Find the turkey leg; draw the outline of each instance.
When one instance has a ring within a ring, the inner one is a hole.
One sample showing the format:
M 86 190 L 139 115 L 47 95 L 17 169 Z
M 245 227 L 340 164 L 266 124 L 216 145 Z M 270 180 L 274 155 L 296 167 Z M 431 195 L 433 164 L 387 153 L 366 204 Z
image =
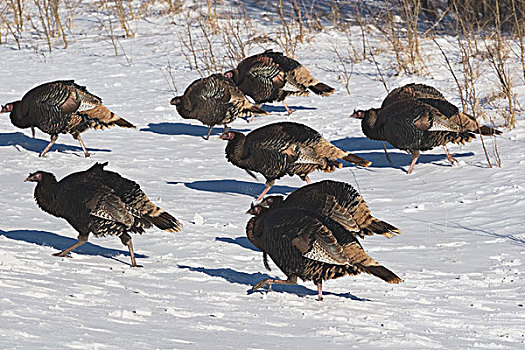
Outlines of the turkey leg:
M 415 165 L 420 154 L 420 152 L 416 150 L 417 151 L 411 152 L 412 157 L 412 161 L 409 169 L 407 173 L 407 174 L 411 174 Z
M 210 126 L 207 136 L 203 139 L 208 140 L 209 140 L 209 138 L 211 134 L 213 127 L 214 126 Z
M 271 278 L 264 279 L 260 281 L 252 287 L 252 291 L 254 291 L 261 288 L 268 287 L 268 290 L 272 290 L 271 289 L 272 284 L 274 284 L 295 285 L 297 282 L 297 276 L 296 276 L 291 275 L 287 280 L 269 279 Z
M 262 193 L 261 193 L 257 199 L 257 201 L 259 201 L 263 198 L 273 185 L 273 183 L 269 184 L 271 183 L 266 183 L 266 186 Z
M 136 262 L 135 256 L 133 248 L 132 242 L 133 241 L 129 240 L 126 245 L 127 245 L 130 253 L 131 259 L 131 266 L 134 267 L 142 267 L 141 265 L 137 265 Z
M 386 143 L 384 140 L 382 143 L 386 158 L 389 163 L 390 164 L 392 165 L 393 163 L 390 158 L 388 152 L 387 153 Z
M 318 301 L 323 301 L 322 292 L 322 281 L 320 281 L 316 283 L 318 291 Z
M 79 133 L 75 133 L 71 135 L 74 136 L 72 137 L 79 141 L 79 145 L 80 144 L 85 156 L 85 157 L 89 157 L 90 155 L 85 146 L 81 137 Z
M 76 243 L 70 247 L 60 252 L 53 254 L 53 256 L 63 257 L 67 257 L 70 251 L 82 245 L 87 242 L 88 239 L 87 236 L 79 236 L 78 238 L 78 242 Z
M 44 150 L 40 153 L 39 157 L 44 157 L 45 155 L 53 145 L 56 141 L 58 139 L 58 135 L 52 135 L 49 143 Z
M 444 150 L 445 150 L 448 161 L 452 164 L 459 162 L 456 160 L 458 159 L 453 158 L 453 157 L 449 152 L 447 147 L 445 146 L 443 146 Z
M 289 115 L 291 115 L 293 112 L 287 105 L 284 100 L 282 102 L 285 108 Z

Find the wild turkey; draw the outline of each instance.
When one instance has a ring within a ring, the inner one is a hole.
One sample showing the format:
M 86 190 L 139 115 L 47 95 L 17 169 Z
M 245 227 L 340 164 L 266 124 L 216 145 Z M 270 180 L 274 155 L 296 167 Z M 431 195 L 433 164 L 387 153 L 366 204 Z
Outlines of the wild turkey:
M 67 256 L 69 252 L 87 242 L 89 234 L 93 233 L 96 237 L 116 234 L 129 249 L 132 267 L 137 266 L 132 244 L 130 233 L 142 233 L 153 225 L 168 232 L 179 232 L 182 227 L 181 223 L 171 215 L 152 203 L 137 183 L 121 176 L 117 173 L 104 170 L 107 163 L 97 163 L 88 170 L 71 174 L 57 182 L 56 177 L 51 173 L 43 171 L 38 171 L 29 175 L 25 180 L 37 182 L 34 195 L 37 203 L 40 208 L 49 214 L 66 219 L 70 225 L 79 232 L 77 243 L 70 247 L 53 255 L 62 257 Z
M 246 116 L 252 114 L 267 114 L 267 112 L 249 102 L 232 80 L 219 74 L 215 74 L 205 78 L 199 79 L 195 81 L 187 88 L 182 96 L 178 96 L 173 98 L 170 103 L 176 106 L 178 112 L 184 119 L 196 119 L 209 126 L 209 131 L 205 139 L 208 140 L 214 125 L 221 124 L 225 125 L 225 130 L 228 129 L 226 124 L 230 123 L 238 117 Z
M 255 216 L 249 220 L 246 229 L 247 237 L 253 244 L 263 252 L 263 260 L 265 267 L 269 270 L 268 255 L 287 277 L 287 280 L 265 279 L 254 285 L 252 291 L 266 286 L 270 289 L 272 284 L 296 284 L 298 277 L 305 281 L 310 279 L 317 285 L 318 293 L 318 300 L 322 300 L 322 281 L 337 278 L 347 275 L 356 275 L 362 272 L 371 274 L 389 283 L 399 283 L 403 281 L 391 271 L 382 266 L 368 255 L 363 249 L 356 237 L 356 232 L 348 230 L 330 217 L 299 207 L 289 207 L 267 208 L 261 205 L 255 205 L 247 213 Z
M 362 238 L 366 236 L 377 234 L 390 238 L 401 233 L 399 229 L 385 222 L 373 217 L 362 196 L 349 184 L 342 182 L 330 180 L 324 180 L 316 183 L 309 184 L 298 189 L 291 193 L 285 198 L 279 195 L 267 196 L 259 203 L 263 206 L 271 208 L 291 208 L 295 207 L 311 211 L 317 215 L 328 217 L 341 225 L 348 231 Z
M 387 141 L 395 147 L 409 152 L 412 156 L 412 162 L 407 174 L 412 172 L 421 151 L 429 150 L 437 146 L 443 146 L 448 160 L 452 163 L 456 162 L 447 149 L 446 144 L 450 142 L 463 144 L 475 138 L 475 134 L 488 135 L 498 135 L 502 132 L 492 127 L 481 125 L 470 115 L 460 112 L 458 108 L 443 98 L 441 94 L 433 88 L 418 84 L 413 84 L 428 88 L 423 94 L 421 91 L 413 93 L 414 98 L 401 98 L 406 92 L 397 93 L 399 97 L 390 99 L 387 103 L 383 102 L 384 108 L 355 111 L 351 116 L 362 120 L 362 130 L 367 137 L 374 140 Z
M 315 170 L 326 172 L 332 172 L 337 168 L 341 168 L 342 164 L 337 160 L 341 159 L 366 168 L 372 163 L 360 157 L 340 149 L 333 145 L 325 139 L 315 130 L 305 125 L 291 122 L 282 122 L 264 126 L 253 131 L 246 135 L 239 132 L 231 132 L 223 133 L 219 138 L 229 140 L 225 150 L 227 159 L 233 164 L 247 171 L 252 177 L 256 178 L 252 171 L 261 173 L 266 179 L 266 187 L 257 200 L 261 199 L 273 185 L 276 180 L 287 174 L 290 176 L 297 175 L 303 180 L 310 183 L 308 175 Z
M 237 68 L 223 74 L 233 80 L 245 94 L 253 98 L 257 104 L 276 101 L 281 101 L 289 114 L 293 113 L 283 100 L 290 95 L 308 96 L 310 90 L 319 95 L 324 96 L 328 96 L 335 92 L 335 89 L 325 84 L 320 82 L 315 78 L 311 74 L 306 68 L 297 61 L 282 54 L 282 53 L 269 50 L 247 58 L 240 62 Z
M 38 128 L 43 132 L 51 135 L 51 141 L 40 154 L 42 158 L 57 140 L 60 133 L 68 133 L 78 140 L 86 157 L 90 156 L 79 134 L 90 128 L 100 129 L 117 125 L 122 127 L 135 128 L 133 124 L 116 115 L 103 105 L 100 98 L 88 92 L 85 87 L 75 84 L 73 80 L 57 81 L 43 84 L 34 88 L 25 94 L 22 100 L 9 103 L 2 107 L 1 113 L 10 112 L 10 118 L 13 125 L 20 128 L 26 128 L 31 127 L 34 136 L 34 127 Z

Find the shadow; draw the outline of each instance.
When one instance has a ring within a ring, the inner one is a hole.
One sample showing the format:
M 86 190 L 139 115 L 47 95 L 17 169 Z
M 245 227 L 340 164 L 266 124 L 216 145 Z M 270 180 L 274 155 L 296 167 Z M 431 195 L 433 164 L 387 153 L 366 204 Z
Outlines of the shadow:
M 265 104 L 263 104 L 262 109 L 263 109 L 269 113 L 282 113 L 287 112 L 285 108 L 282 104 L 280 106 Z M 305 110 L 315 110 L 318 108 L 314 107 L 296 106 L 289 106 L 289 107 L 292 111 Z
M 182 265 L 178 265 L 179 268 L 191 271 L 203 273 L 213 277 L 219 277 L 224 279 L 231 283 L 246 285 L 250 287 L 246 294 L 263 293 L 266 291 L 262 290 L 252 291 L 251 287 L 263 279 L 268 278 L 277 279 L 277 277 L 272 277 L 266 274 L 258 273 L 254 273 L 252 274 L 236 271 L 230 268 L 210 269 L 202 267 L 193 267 Z M 302 297 L 307 296 L 317 296 L 317 290 L 313 290 L 300 285 L 284 285 L 274 284 L 272 287 L 272 291 L 277 292 L 294 294 Z M 338 293 L 324 292 L 323 290 L 323 295 L 332 295 L 357 301 L 371 301 L 368 299 L 360 298 L 349 293 Z
M 0 235 L 11 239 L 53 248 L 61 251 L 71 246 L 77 242 L 77 239 L 61 236 L 47 231 L 29 230 L 18 230 L 6 231 L 0 230 Z M 81 246 L 73 250 L 74 253 L 93 256 L 100 256 L 120 261 L 113 257 L 120 255 L 130 256 L 129 251 L 125 250 L 111 249 L 87 242 Z M 145 255 L 135 253 L 136 258 L 149 258 Z
M 13 133 L 0 133 L 0 146 L 14 146 L 18 148 L 18 146 L 32 152 L 39 153 L 43 151 L 50 141 L 44 140 L 30 137 L 21 132 L 15 132 Z M 57 151 L 63 153 L 67 151 L 74 152 L 83 152 L 82 148 L 78 146 L 71 146 L 59 143 L 55 143 L 51 148 L 49 152 Z M 87 150 L 93 152 L 111 152 L 111 150 L 105 149 L 100 149 L 87 147 Z
M 408 154 L 401 151 L 395 152 L 389 152 L 389 156 L 393 164 L 389 163 L 383 151 L 381 152 L 374 152 L 361 154 L 361 156 L 372 162 L 371 168 L 395 168 L 403 170 L 407 172 L 413 158 Z M 422 164 L 440 162 L 448 159 L 444 153 L 442 154 L 421 154 L 418 159 L 414 169 L 417 169 L 418 164 Z M 473 151 L 464 153 L 456 153 L 452 156 L 457 159 L 465 157 L 470 157 L 474 155 Z M 436 164 L 437 166 L 452 167 L 452 165 L 447 160 L 446 164 Z M 401 167 L 407 167 L 405 169 Z
M 354 137 L 352 138 L 346 138 L 334 141 L 331 141 L 332 144 L 346 151 L 353 153 L 357 151 L 362 151 L 377 150 L 376 152 L 360 153 L 355 153 L 358 155 L 372 162 L 371 168 L 396 168 L 405 171 L 409 170 L 402 168 L 410 166 L 412 160 L 411 155 L 403 151 L 397 149 L 388 143 L 386 145 L 392 164 L 387 161 L 383 148 L 382 141 L 371 140 L 365 137 Z M 416 164 L 417 169 L 417 164 L 439 162 L 447 159 L 445 153 L 439 154 L 429 154 L 421 153 Z M 455 153 L 453 158 L 460 158 L 473 156 L 474 152 L 467 152 L 463 153 Z M 441 166 L 452 166 L 447 161 L 447 165 L 437 164 Z M 347 166 L 346 161 L 343 166 Z
M 140 129 L 140 131 L 150 132 L 163 135 L 184 135 L 201 137 L 205 137 L 209 131 L 209 127 L 205 126 L 196 125 L 181 123 L 177 123 L 164 122 L 160 123 L 149 123 L 147 128 Z M 218 126 L 213 128 L 210 136 L 217 136 L 222 134 L 224 128 L 222 126 Z M 235 129 L 231 128 L 232 131 L 239 131 L 244 132 L 251 131 L 248 129 Z
M 196 181 L 189 183 L 184 183 L 185 186 L 189 188 L 201 191 L 221 193 L 231 193 L 251 196 L 252 197 L 258 197 L 260 193 L 264 190 L 265 186 L 264 184 L 258 183 L 225 179 L 227 180 L 212 180 Z M 287 194 L 297 189 L 296 187 L 274 185 L 267 194 Z M 168 184 L 178 184 L 178 182 L 168 182 Z
M 337 147 L 346 151 L 352 152 L 361 151 L 379 150 L 383 151 L 382 141 L 372 140 L 365 137 L 350 137 L 332 141 L 329 141 Z M 386 142 L 386 148 L 396 150 L 393 146 Z
M 491 230 L 479 228 L 473 228 L 465 226 L 462 224 L 455 224 L 455 226 L 474 233 L 479 232 L 482 234 L 492 237 L 497 238 L 501 238 L 506 239 L 514 243 L 519 244 L 517 245 L 525 244 L 525 239 L 518 237 L 514 236 L 510 234 L 509 235 L 496 233 L 496 232 Z
M 234 239 L 227 237 L 216 237 L 216 241 L 224 242 L 229 243 L 236 244 L 244 248 L 259 252 L 261 251 L 253 245 L 248 239 L 247 237 L 237 237 Z

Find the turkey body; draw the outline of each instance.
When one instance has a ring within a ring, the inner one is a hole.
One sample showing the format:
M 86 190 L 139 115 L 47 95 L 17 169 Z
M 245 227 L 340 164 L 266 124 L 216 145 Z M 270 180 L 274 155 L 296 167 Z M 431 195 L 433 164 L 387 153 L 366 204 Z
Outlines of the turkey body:
M 282 122 L 264 126 L 253 131 L 246 135 L 239 132 L 231 132 L 221 135 L 221 138 L 229 140 L 225 150 L 228 161 L 245 170 L 252 176 L 251 171 L 261 173 L 266 179 L 266 187 L 259 199 L 263 197 L 276 180 L 286 175 L 297 175 L 309 183 L 308 175 L 315 170 L 326 172 L 332 172 L 337 168 L 343 167 L 340 159 L 348 161 L 361 166 L 370 166 L 370 162 L 362 158 L 340 149 L 330 143 L 316 131 L 303 124 L 288 122 Z
M 363 238 L 370 235 L 382 235 L 389 238 L 402 233 L 399 229 L 385 222 L 374 217 L 371 213 L 363 197 L 349 184 L 344 182 L 329 180 L 325 180 L 306 185 L 298 189 L 291 193 L 285 198 L 279 195 L 266 196 L 260 204 L 272 208 L 289 208 L 298 207 L 332 219 L 344 227 L 347 231 L 352 232 L 357 236 Z
M 267 112 L 250 103 L 240 89 L 234 84 L 232 80 L 220 74 L 215 74 L 205 78 L 199 79 L 190 84 L 182 96 L 178 96 L 172 99 L 170 103 L 176 106 L 178 113 L 185 119 L 195 119 L 210 127 L 209 132 L 206 139 L 208 139 L 213 126 L 220 124 L 225 126 L 237 118 L 254 114 L 267 114 Z
M 440 92 L 433 88 L 422 84 L 409 84 L 409 85 L 395 89 L 386 97 L 382 108 L 356 111 L 351 117 L 362 119 L 361 125 L 363 133 L 369 138 L 375 140 L 387 141 L 395 147 L 399 149 L 408 151 L 412 156 L 412 162 L 408 171 L 409 175 L 412 171 L 421 151 L 426 151 L 438 146 L 443 146 L 447 155 L 447 159 L 452 163 L 456 161 L 449 153 L 446 147 L 448 143 L 459 143 L 463 144 L 472 140 L 477 134 L 486 135 L 497 135 L 502 133 L 497 129 L 479 124 L 474 117 L 459 111 L 459 109 L 444 98 Z
M 362 272 L 371 274 L 389 283 L 398 283 L 403 281 L 391 271 L 381 265 L 367 254 L 358 241 L 354 232 L 349 231 L 342 225 L 328 216 L 301 207 L 285 206 L 267 208 L 261 205 L 252 207 L 248 213 L 255 215 L 248 222 L 246 230 L 248 239 L 263 252 L 264 265 L 269 269 L 267 259 L 268 255 L 287 277 L 287 280 L 264 279 L 254 286 L 253 290 L 276 284 L 296 284 L 297 278 L 314 281 L 318 288 L 318 299 L 322 301 L 322 281 L 338 278 L 347 275 L 356 275 Z
M 299 62 L 280 53 L 269 50 L 247 58 L 240 62 L 236 69 L 226 72 L 225 75 L 231 77 L 243 93 L 253 98 L 255 102 L 259 104 L 267 102 L 282 101 L 288 113 L 293 113 L 284 102 L 285 98 L 291 95 L 305 96 L 309 95 L 309 90 L 321 96 L 327 96 L 335 92 L 333 88 L 319 81 Z
M 90 233 L 98 237 L 110 235 L 118 236 L 124 245 L 128 246 L 131 256 L 132 266 L 137 266 L 129 233 L 141 233 L 154 225 L 163 230 L 170 232 L 178 232 L 182 227 L 181 223 L 171 215 L 152 203 L 136 182 L 125 178 L 114 172 L 103 170 L 107 163 L 97 163 L 88 170 L 71 174 L 58 181 L 54 175 L 48 172 L 40 171 L 30 174 L 26 181 L 37 182 L 34 195 L 38 206 L 44 211 L 57 217 L 64 218 L 73 228 L 79 232 L 78 241 L 74 246 L 54 255 L 65 256 L 72 250 L 86 242 Z
M 100 98 L 88 92 L 85 87 L 75 84 L 73 80 L 67 81 L 56 81 L 40 85 L 27 92 L 20 101 L 10 103 L 2 108 L 2 112 L 10 112 L 10 118 L 13 125 L 20 128 L 32 128 L 33 132 L 35 127 L 52 136 L 51 140 L 47 147 L 39 155 L 44 156 L 57 139 L 59 134 L 68 133 L 78 140 L 87 158 L 89 155 L 79 134 L 90 128 L 99 129 L 115 126 L 134 128 L 133 124 L 116 115 L 104 106 Z

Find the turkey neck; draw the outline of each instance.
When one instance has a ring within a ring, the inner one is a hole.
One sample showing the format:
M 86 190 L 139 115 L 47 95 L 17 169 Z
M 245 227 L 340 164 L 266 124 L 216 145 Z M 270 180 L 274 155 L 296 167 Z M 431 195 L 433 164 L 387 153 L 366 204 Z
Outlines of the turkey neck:
M 380 125 L 376 125 L 378 119 L 377 115 L 379 111 L 378 109 L 372 109 L 365 112 L 365 116 L 362 120 L 362 130 L 367 137 L 374 140 L 385 140 L 384 129 Z
M 246 233 L 248 238 L 250 242 L 258 248 L 258 249 L 263 250 L 263 246 L 259 239 L 262 232 L 262 226 L 265 220 L 265 218 L 271 210 L 271 209 L 264 208 L 259 214 L 253 217 L 248 221 L 246 229 Z
M 233 139 L 229 140 L 225 150 L 226 156 L 229 161 L 235 165 L 242 168 L 245 166 L 246 160 L 247 159 L 243 159 L 244 151 L 244 147 L 246 139 L 245 135 L 241 133 L 235 133 L 235 137 Z
M 19 128 L 27 128 L 32 126 L 36 126 L 29 114 L 24 106 L 21 101 L 13 102 L 13 109 L 10 114 L 11 123 L 15 126 Z
M 177 103 L 176 108 L 179 113 L 182 117 L 187 119 L 186 116 L 188 116 L 192 111 L 192 107 L 190 99 L 185 95 L 184 95 L 180 97 L 180 101 L 181 102 Z
M 55 196 L 55 189 L 57 185 L 57 181 L 54 175 L 48 174 L 43 176 L 42 180 L 38 183 L 35 189 L 34 196 L 39 207 L 43 210 L 55 216 L 60 216 L 58 213 L 58 203 Z

